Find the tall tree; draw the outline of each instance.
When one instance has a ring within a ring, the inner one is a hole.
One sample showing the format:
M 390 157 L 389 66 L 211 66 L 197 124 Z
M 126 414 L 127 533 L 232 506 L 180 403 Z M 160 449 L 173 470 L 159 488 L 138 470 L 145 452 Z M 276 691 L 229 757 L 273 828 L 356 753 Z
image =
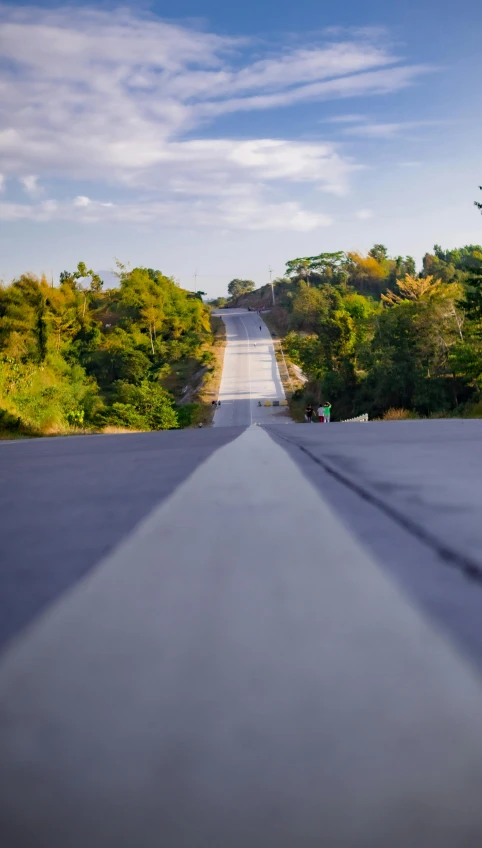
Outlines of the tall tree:
M 370 250 L 368 255 L 375 259 L 378 263 L 382 263 L 388 259 L 388 251 L 386 247 L 382 244 L 375 244 Z
M 242 279 L 234 278 L 228 285 L 228 292 L 231 298 L 235 299 L 243 294 L 247 293 L 255 289 L 255 283 L 251 280 Z
M 302 278 L 308 281 L 311 274 L 327 275 L 331 278 L 342 271 L 343 265 L 346 257 L 344 251 L 339 251 L 330 253 L 325 252 L 315 256 L 302 257 L 290 260 L 286 263 L 286 273 L 288 277 L 295 277 Z

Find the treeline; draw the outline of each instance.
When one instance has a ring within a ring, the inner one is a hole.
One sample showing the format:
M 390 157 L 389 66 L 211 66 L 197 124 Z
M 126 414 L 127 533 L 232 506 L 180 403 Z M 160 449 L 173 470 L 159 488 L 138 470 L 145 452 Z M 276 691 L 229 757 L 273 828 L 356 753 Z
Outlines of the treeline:
M 284 338 L 285 351 L 302 369 L 308 380 L 299 401 L 327 399 L 332 403 L 334 421 L 368 412 L 371 418 L 461 415 L 482 415 L 482 246 L 472 245 L 447 251 L 438 246 L 424 256 L 422 269 L 418 274 L 412 257 L 390 257 L 385 246 L 378 244 L 365 256 L 355 253 L 328 253 L 288 261 L 285 276 L 273 282 L 276 305 L 270 317 Z M 254 292 L 241 294 L 233 303 L 256 308 L 271 305 L 271 286 L 267 285 Z
M 197 404 L 179 404 L 182 386 L 189 376 L 210 362 L 212 337 L 208 309 L 198 296 L 179 288 L 172 279 L 153 269 L 119 267 L 119 287 L 104 291 L 99 276 L 80 262 L 75 272 L 62 272 L 58 286 L 51 285 L 45 277 L 24 274 L 7 286 L 0 287 L 0 430 L 12 430 L 27 434 L 67 432 L 77 428 L 90 429 L 120 428 L 143 430 L 175 428 L 191 425 L 197 414 Z

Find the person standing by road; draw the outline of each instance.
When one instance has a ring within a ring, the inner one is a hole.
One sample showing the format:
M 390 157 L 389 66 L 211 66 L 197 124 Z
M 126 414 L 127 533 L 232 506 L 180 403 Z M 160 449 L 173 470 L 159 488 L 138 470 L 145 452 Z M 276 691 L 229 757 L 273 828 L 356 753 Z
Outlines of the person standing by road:
M 318 418 L 320 423 L 324 423 L 324 406 L 322 402 L 321 401 L 320 405 L 317 410 Z
M 314 410 L 312 404 L 308 403 L 305 410 L 305 418 L 308 423 L 312 423 L 312 418 Z
M 326 423 L 330 423 L 331 407 L 331 403 L 327 402 L 325 402 L 323 406 L 324 412 L 324 422 Z
M 259 328 L 261 332 L 262 330 L 262 326 L 260 324 Z

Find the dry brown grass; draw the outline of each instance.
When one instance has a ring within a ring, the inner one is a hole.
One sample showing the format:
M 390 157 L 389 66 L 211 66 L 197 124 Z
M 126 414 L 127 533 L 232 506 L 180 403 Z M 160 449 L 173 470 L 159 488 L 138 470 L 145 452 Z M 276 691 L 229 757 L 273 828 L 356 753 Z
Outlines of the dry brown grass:
M 106 434 L 112 434 L 129 433 L 133 433 L 146 432 L 148 431 L 137 430 L 126 428 L 121 426 L 109 425 L 105 427 L 99 432 Z
M 401 408 L 391 408 L 386 412 L 385 412 L 382 418 L 383 421 L 398 420 L 404 420 L 417 419 L 419 416 L 414 412 Z

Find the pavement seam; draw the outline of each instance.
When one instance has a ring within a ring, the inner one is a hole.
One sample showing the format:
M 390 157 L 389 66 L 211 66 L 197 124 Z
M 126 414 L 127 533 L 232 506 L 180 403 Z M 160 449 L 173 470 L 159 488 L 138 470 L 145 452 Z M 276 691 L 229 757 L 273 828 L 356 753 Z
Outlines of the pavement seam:
M 261 426 L 269 433 L 296 447 L 329 474 L 352 491 L 379 509 L 418 539 L 427 545 L 446 563 L 460 571 L 469 579 L 482 584 L 482 567 L 474 560 L 442 542 L 429 531 L 395 507 L 391 506 L 371 488 L 358 482 L 347 474 L 339 470 L 336 466 L 326 459 L 321 459 L 304 446 L 286 436 L 262 424 Z

